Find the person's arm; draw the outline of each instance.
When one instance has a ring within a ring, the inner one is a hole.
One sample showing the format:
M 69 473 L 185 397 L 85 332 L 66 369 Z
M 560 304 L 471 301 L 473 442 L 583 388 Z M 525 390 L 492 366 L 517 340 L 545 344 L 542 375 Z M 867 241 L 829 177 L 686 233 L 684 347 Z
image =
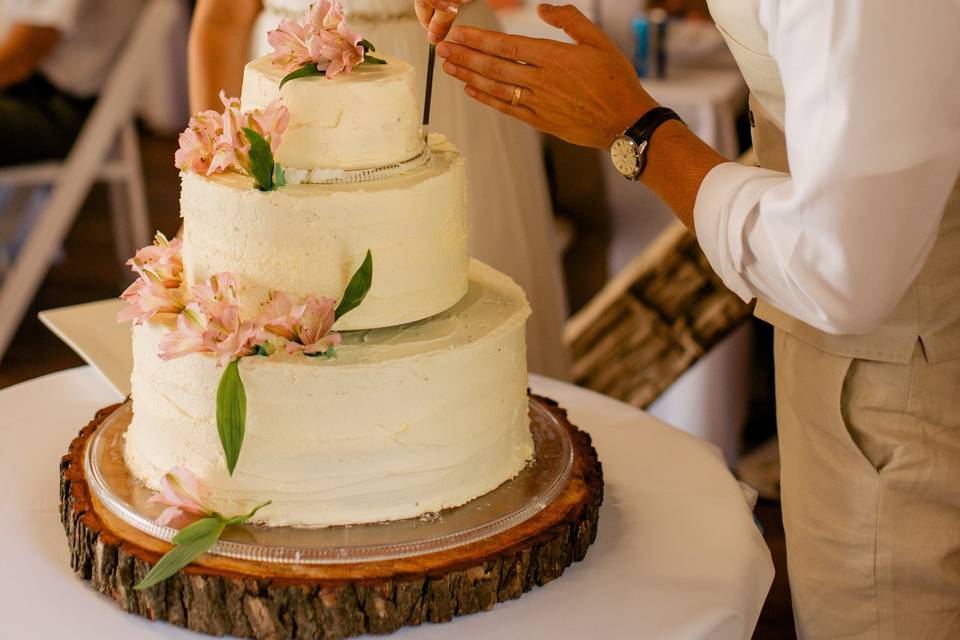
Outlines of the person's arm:
M 54 48 L 60 40 L 61 32 L 58 28 L 43 26 L 35 26 L 24 24 L 15 24 L 10 30 L 4 41 L 0 45 L 0 88 L 11 86 L 26 79 L 38 69 L 43 60 Z
M 745 299 L 760 297 L 785 312 L 817 328 L 836 334 L 868 334 L 889 315 L 919 273 L 936 239 L 945 203 L 960 171 L 960 79 L 955 61 L 960 60 L 960 6 L 947 2 L 904 5 L 896 0 L 810 0 L 794 3 L 761 2 L 761 19 L 767 29 L 771 54 L 778 64 L 786 96 L 785 129 L 791 176 L 730 163 L 718 167 L 706 177 L 697 198 L 695 216 L 698 237 L 706 255 L 727 286 Z
M 241 90 L 243 69 L 247 61 L 253 27 L 262 7 L 261 0 L 198 0 L 193 17 L 188 46 L 188 72 L 191 112 L 196 113 L 209 109 L 221 110 L 222 106 L 218 96 L 223 89 L 229 96 L 238 96 Z
M 904 9 L 896 0 L 811 0 L 786 4 L 763 0 L 760 5 L 773 57 L 778 61 L 787 98 L 786 133 L 792 175 L 726 162 L 675 121 L 662 126 L 651 140 L 643 178 L 696 233 L 705 254 L 726 285 L 745 300 L 760 297 L 785 312 L 824 331 L 841 334 L 867 333 L 884 320 L 922 269 L 936 236 L 943 208 L 960 168 L 960 82 L 953 60 L 960 60 L 960 6 L 947 2 L 911 6 L 908 20 L 891 20 Z M 444 70 L 467 83 L 467 93 L 485 104 L 577 144 L 606 148 L 618 128 L 627 126 L 653 103 L 638 90 L 639 82 L 591 32 L 583 16 L 573 8 L 542 5 L 539 13 L 546 22 L 564 28 L 579 44 L 565 45 L 463 28 L 453 29 L 450 43 L 437 48 L 451 63 Z M 518 105 L 509 104 L 517 86 L 523 87 Z
M 540 16 L 548 24 L 564 30 L 577 44 L 572 45 L 556 41 L 512 36 L 466 27 L 454 28 L 449 41 L 438 46 L 438 55 L 446 59 L 444 71 L 465 82 L 468 96 L 573 144 L 608 150 L 615 138 L 635 123 L 646 112 L 657 105 L 643 88 L 630 62 L 603 32 L 574 7 L 541 5 Z M 674 120 L 660 127 L 651 140 L 647 163 L 642 178 L 673 210 L 681 221 L 693 232 L 693 206 L 703 177 L 714 167 L 727 160 Z M 518 86 L 520 90 L 518 104 L 511 104 Z

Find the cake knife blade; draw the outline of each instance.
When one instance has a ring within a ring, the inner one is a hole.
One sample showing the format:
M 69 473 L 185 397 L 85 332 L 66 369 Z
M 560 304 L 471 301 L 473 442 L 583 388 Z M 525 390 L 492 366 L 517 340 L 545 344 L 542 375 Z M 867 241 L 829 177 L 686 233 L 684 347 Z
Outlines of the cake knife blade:
M 433 83 L 435 72 L 436 50 L 436 45 L 430 43 L 429 47 L 425 97 L 425 103 L 423 113 L 423 126 L 425 138 L 428 138 L 432 99 Z

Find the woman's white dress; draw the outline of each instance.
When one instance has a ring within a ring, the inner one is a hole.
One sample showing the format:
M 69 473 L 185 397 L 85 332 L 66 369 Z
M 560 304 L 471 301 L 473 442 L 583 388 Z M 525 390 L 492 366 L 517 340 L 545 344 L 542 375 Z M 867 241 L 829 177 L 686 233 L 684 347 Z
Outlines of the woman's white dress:
M 430 130 L 446 135 L 460 150 L 467 162 L 467 205 L 470 228 L 470 248 L 472 255 L 511 276 L 527 293 L 533 312 L 527 330 L 529 367 L 534 372 L 563 379 L 569 376 L 568 357 L 562 341 L 562 328 L 566 310 L 559 256 L 554 243 L 552 212 L 537 132 L 466 97 L 460 84 L 438 69 L 435 79 Z M 425 78 L 428 48 L 425 33 L 413 12 L 413 0 L 342 0 L 352 28 L 377 46 L 379 53 L 402 58 L 415 66 L 420 80 Z M 282 17 L 300 17 L 310 0 L 268 0 L 255 28 L 253 50 L 257 56 L 273 51 L 266 42 L 266 32 L 276 27 Z M 457 23 L 498 30 L 495 16 L 486 3 L 479 1 L 464 5 Z

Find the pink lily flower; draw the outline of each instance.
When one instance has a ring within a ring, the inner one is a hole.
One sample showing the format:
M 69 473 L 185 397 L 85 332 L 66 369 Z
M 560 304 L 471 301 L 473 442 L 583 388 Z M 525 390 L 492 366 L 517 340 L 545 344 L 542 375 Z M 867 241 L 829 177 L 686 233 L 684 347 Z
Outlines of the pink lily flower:
M 213 514 L 213 510 L 203 504 L 209 493 L 205 485 L 197 476 L 187 469 L 182 467 L 175 467 L 161 478 L 161 490 L 148 499 L 148 504 L 161 504 L 167 507 L 156 519 L 158 525 L 180 528 L 201 517 L 207 517 Z
M 338 1 L 321 0 L 311 5 L 299 23 L 287 19 L 281 22 L 279 28 L 268 35 L 268 40 L 275 50 L 271 62 L 288 73 L 312 63 L 325 72 L 326 78 L 332 78 L 343 72 L 351 72 L 354 66 L 363 62 L 365 52 L 360 43 L 363 38 L 348 28 L 342 4 Z
M 245 115 L 246 126 L 254 130 L 269 141 L 272 153 L 276 153 L 281 141 L 281 136 L 288 126 L 290 117 L 288 109 L 283 105 L 281 99 L 277 97 L 263 109 L 255 109 Z
M 315 31 L 292 20 L 284 18 L 280 23 L 277 29 L 268 32 L 267 36 L 269 44 L 274 47 L 275 51 L 271 56 L 271 63 L 288 73 L 297 69 L 312 61 L 312 57 L 309 52 L 308 41 Z
M 120 297 L 128 304 L 117 316 L 117 322 L 133 321 L 136 325 L 149 321 L 159 314 L 174 315 L 179 314 L 186 306 L 186 294 L 182 286 L 182 277 L 183 267 L 181 255 L 181 243 L 179 239 L 169 240 L 161 233 L 157 233 L 153 244 L 139 250 L 127 264 L 139 275 L 138 279 L 125 290 Z
M 359 40 L 352 42 L 340 32 L 334 31 L 323 31 L 318 34 L 321 41 L 321 52 L 323 57 L 329 60 L 325 70 L 326 78 L 332 78 L 343 72 L 351 73 L 353 67 L 361 63 L 364 57 L 363 48 L 357 44 Z
M 175 164 L 181 171 L 192 171 L 199 174 L 207 173 L 214 154 L 215 142 L 222 127 L 221 115 L 214 111 L 206 111 L 191 118 L 187 128 L 179 136 L 179 148 L 175 154 Z
M 192 293 L 194 298 L 209 317 L 222 317 L 227 306 L 237 306 L 239 299 L 239 288 L 236 275 L 229 272 L 223 272 L 214 275 L 204 282 L 193 286 Z
M 296 325 L 304 314 L 307 305 L 304 303 L 294 304 L 290 297 L 283 293 L 274 291 L 270 293 L 267 301 L 261 308 L 256 323 L 269 333 L 288 341 L 293 340 Z
M 256 351 L 257 339 L 262 333 L 255 324 L 249 321 L 245 322 L 241 321 L 238 307 L 234 305 L 226 305 L 219 316 L 211 318 L 204 336 L 205 349 L 216 357 L 220 366 L 225 366 L 235 359 L 246 356 L 253 355 Z
M 201 353 L 209 351 L 205 336 L 209 322 L 209 318 L 200 305 L 193 301 L 178 315 L 175 328 L 162 337 L 159 347 L 159 356 L 164 360 L 169 360 L 185 356 L 194 353 Z
M 154 243 L 138 250 L 134 257 L 126 262 L 133 270 L 142 276 L 145 271 L 149 271 L 167 287 L 179 287 L 182 279 L 183 266 L 181 253 L 182 247 L 182 242 L 179 238 L 169 241 L 164 234 L 158 232 L 155 237 Z
M 299 351 L 307 355 L 316 355 L 324 353 L 329 349 L 340 345 L 342 340 L 341 335 L 331 331 L 335 320 L 335 300 L 325 297 L 318 299 L 308 295 L 305 301 L 305 310 L 293 328 L 293 340 L 287 343 L 286 351 L 291 354 Z
M 128 305 L 117 314 L 117 322 L 133 321 L 137 325 L 145 323 L 160 315 L 176 315 L 181 313 L 186 306 L 184 290 L 180 286 L 168 287 L 151 271 L 144 271 L 142 275 L 121 294 L 121 297 Z

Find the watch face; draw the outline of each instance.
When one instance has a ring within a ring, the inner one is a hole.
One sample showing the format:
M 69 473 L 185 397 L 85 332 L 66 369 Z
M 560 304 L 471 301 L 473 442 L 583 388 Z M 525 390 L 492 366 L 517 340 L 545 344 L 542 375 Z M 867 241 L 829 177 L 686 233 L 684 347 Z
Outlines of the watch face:
M 630 179 L 634 179 L 639 173 L 640 169 L 638 149 L 636 143 L 630 138 L 626 136 L 621 136 L 616 139 L 611 148 L 611 155 L 614 166 L 622 175 Z

